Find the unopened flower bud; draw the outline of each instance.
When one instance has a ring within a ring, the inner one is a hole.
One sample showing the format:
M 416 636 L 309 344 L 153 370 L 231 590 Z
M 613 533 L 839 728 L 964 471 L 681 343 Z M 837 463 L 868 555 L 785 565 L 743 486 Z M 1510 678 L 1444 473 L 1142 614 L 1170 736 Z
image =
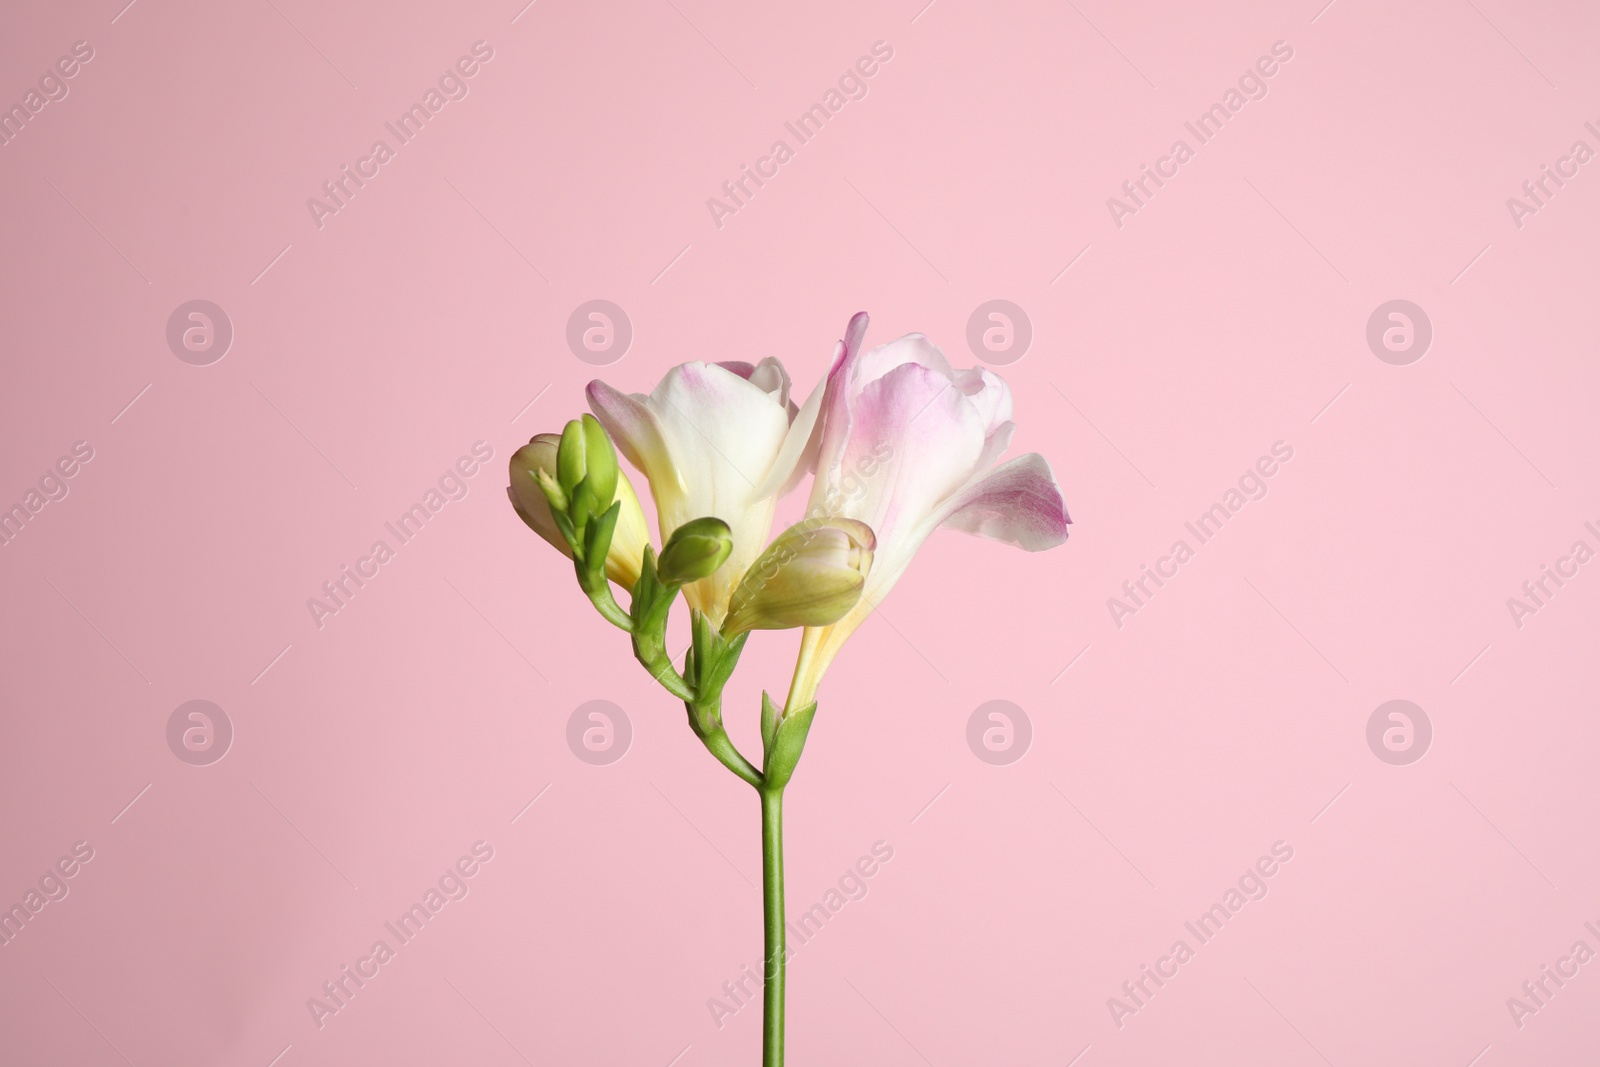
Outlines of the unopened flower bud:
M 859 600 L 877 543 L 870 527 L 857 520 L 837 517 L 805 520 L 784 531 L 749 568 L 733 594 L 723 631 L 726 636 L 754 629 L 780 629 L 833 624 L 849 612 Z
M 549 492 L 540 486 L 541 481 L 557 493 L 563 492 L 552 472 L 557 469 L 561 435 L 538 434 L 511 456 L 508 496 L 516 512 L 531 529 L 570 558 L 574 552 L 552 516 Z M 640 574 L 644 547 L 649 544 L 648 527 L 637 497 L 627 477 L 612 461 L 615 480 L 612 501 L 620 503 L 619 515 L 607 555 L 606 568 L 608 578 L 627 589 L 632 589 Z
M 727 523 L 715 517 L 706 517 L 693 520 L 678 527 L 668 540 L 660 556 L 657 567 L 660 580 L 666 585 L 679 585 L 709 577 L 725 563 L 733 549 L 731 531 Z
M 561 488 L 570 498 L 575 497 L 579 485 L 587 481 L 592 500 L 604 504 L 598 510 L 603 511 L 614 498 L 619 471 L 614 448 L 604 430 L 594 416 L 585 413 L 581 419 L 569 421 L 560 437 L 554 469 Z

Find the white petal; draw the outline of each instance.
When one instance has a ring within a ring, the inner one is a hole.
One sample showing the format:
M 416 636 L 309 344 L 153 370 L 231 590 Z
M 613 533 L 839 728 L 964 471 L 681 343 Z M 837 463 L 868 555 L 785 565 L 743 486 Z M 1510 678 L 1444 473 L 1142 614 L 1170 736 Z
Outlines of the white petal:
M 788 414 L 773 396 L 736 373 L 714 364 L 688 363 L 672 368 L 652 393 L 647 403 L 692 495 L 704 498 L 706 487 L 723 487 L 708 495 L 728 501 L 753 497 L 767 476 L 789 430 Z
M 1002 378 L 983 368 L 974 367 L 954 374 L 957 384 L 983 417 L 987 432 L 992 434 L 1001 425 L 1012 419 L 1013 403 L 1009 387 Z
M 793 417 L 793 406 L 790 400 L 791 380 L 781 361 L 775 357 L 765 357 L 755 366 L 749 380 L 764 390 L 778 402 L 780 406 L 789 409 L 789 416 Z
M 587 396 L 592 410 L 619 450 L 635 468 L 646 475 L 658 500 L 665 494 L 680 495 L 686 492 L 682 475 L 677 468 L 669 451 L 660 426 L 645 397 L 637 394 L 624 394 L 598 379 L 588 385 Z
M 789 397 L 791 385 L 790 378 L 781 361 L 774 357 L 766 357 L 757 364 L 740 361 L 721 361 L 716 364 L 731 371 L 755 385 L 772 397 L 782 406 L 792 408 Z
M 732 556 L 714 575 L 685 589 L 690 604 L 720 624 L 730 593 L 749 565 L 765 547 L 770 531 L 776 500 L 759 492 L 775 463 L 789 429 L 789 414 L 776 398 L 733 371 L 713 364 L 689 363 L 671 369 L 647 401 L 687 491 L 677 498 L 656 496 L 663 543 L 679 525 L 696 518 L 714 516 L 730 524 L 734 545 Z

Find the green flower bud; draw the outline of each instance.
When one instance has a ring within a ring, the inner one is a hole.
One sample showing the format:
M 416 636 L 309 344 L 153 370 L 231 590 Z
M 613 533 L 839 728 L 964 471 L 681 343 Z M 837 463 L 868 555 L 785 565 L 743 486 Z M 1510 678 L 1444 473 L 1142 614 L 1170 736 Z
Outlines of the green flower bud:
M 678 526 L 662 550 L 657 566 L 658 574 L 662 583 L 668 585 L 679 585 L 709 577 L 724 564 L 733 551 L 731 531 L 727 523 L 715 517 L 703 517 Z
M 876 548 L 874 533 L 867 524 L 847 518 L 806 519 L 783 532 L 748 569 L 731 597 L 723 632 L 726 636 L 751 630 L 827 626 L 844 617 L 858 603 Z
M 556 466 L 557 480 L 563 492 L 570 496 L 586 475 L 586 442 L 580 419 L 569 420 L 560 436 Z
M 615 498 L 620 472 L 614 447 L 603 427 L 593 415 L 585 414 L 582 418 L 586 449 L 587 480 L 598 500 L 609 501 Z
M 561 436 L 555 463 L 557 481 L 568 497 L 574 497 L 580 484 L 587 482 L 592 500 L 601 505 L 595 508 L 595 513 L 603 512 L 615 495 L 619 471 L 615 451 L 602 426 L 592 415 L 584 414 L 581 419 L 569 421 Z
M 564 515 L 570 502 L 552 471 L 557 470 L 561 436 L 547 433 L 537 435 L 511 456 L 508 496 L 516 512 L 531 529 L 570 558 L 573 550 L 552 511 L 553 502 Z M 632 589 L 640 574 L 644 547 L 649 544 L 648 526 L 637 497 L 627 477 L 613 466 L 616 477 L 612 499 L 605 504 L 620 503 L 620 512 L 607 555 L 606 567 L 608 578 L 627 589 Z

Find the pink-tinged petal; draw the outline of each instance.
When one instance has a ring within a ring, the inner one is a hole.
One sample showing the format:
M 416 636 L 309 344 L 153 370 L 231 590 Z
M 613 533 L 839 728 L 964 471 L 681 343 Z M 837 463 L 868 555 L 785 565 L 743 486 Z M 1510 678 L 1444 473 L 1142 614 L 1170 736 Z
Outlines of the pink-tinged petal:
M 686 492 L 682 476 L 669 451 L 659 422 L 643 396 L 623 393 L 600 380 L 593 380 L 587 388 L 587 396 L 592 410 L 624 457 L 649 480 L 658 495 L 664 490 L 677 494 Z
M 834 360 L 828 374 L 814 442 L 814 468 L 821 472 L 835 465 L 840 451 L 849 435 L 851 422 L 850 407 L 855 393 L 859 391 L 851 386 L 858 363 L 864 353 L 864 340 L 870 319 L 866 312 L 857 312 L 849 321 L 844 337 L 836 346 Z
M 845 335 L 841 342 L 847 355 L 860 353 L 863 349 L 865 336 L 870 320 L 868 313 L 864 312 L 858 312 L 853 315 L 847 324 Z
M 1045 550 L 1066 542 L 1071 521 L 1058 486 L 1047 462 L 1038 453 L 1030 453 L 1007 462 L 974 479 L 945 503 L 938 517 L 945 526 L 1015 545 L 1029 551 Z
M 761 488 L 762 495 L 788 495 L 808 473 L 816 469 L 833 406 L 833 398 L 843 396 L 842 379 L 853 354 L 859 351 L 868 323 L 868 314 L 860 311 L 850 319 L 843 341 L 837 342 L 829 372 L 796 413 L 780 454 L 767 481 Z M 837 419 L 848 426 L 848 411 L 842 411 Z M 844 439 L 841 432 L 837 440 Z
M 905 366 L 919 366 L 940 381 L 939 390 L 960 398 L 962 394 L 953 381 L 953 372 L 941 351 L 922 334 L 910 334 L 868 351 L 862 349 L 867 322 L 863 312 L 852 318 L 842 349 L 844 358 L 837 361 L 829 378 L 828 393 L 824 402 L 822 439 L 816 465 L 819 472 L 838 468 L 845 443 L 856 434 L 854 409 L 861 394 L 874 382 Z
M 872 381 L 882 378 L 897 367 L 908 364 L 917 364 L 930 369 L 948 381 L 954 379 L 954 372 L 941 350 L 924 335 L 913 332 L 863 353 L 854 362 L 849 379 L 855 393 Z
M 899 533 L 912 531 L 924 524 L 944 500 L 971 479 L 984 444 L 984 428 L 976 409 L 936 370 L 915 364 L 902 364 L 867 386 L 851 405 L 852 429 L 833 466 L 819 468 L 811 499 L 812 510 L 828 515 L 842 515 L 867 522 L 877 534 L 881 552 L 894 555 Z

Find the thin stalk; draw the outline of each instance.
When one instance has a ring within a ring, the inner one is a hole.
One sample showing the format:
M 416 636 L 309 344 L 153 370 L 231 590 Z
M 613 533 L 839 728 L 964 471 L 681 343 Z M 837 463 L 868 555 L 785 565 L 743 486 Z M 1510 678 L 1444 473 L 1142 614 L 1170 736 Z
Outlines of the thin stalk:
M 742 780 L 758 789 L 762 788 L 762 773 L 738 751 L 722 726 L 719 723 L 702 735 L 702 740 L 708 750 L 726 767 Z
M 761 789 L 764 920 L 765 944 L 763 1052 L 763 1067 L 782 1067 L 784 1059 L 784 1013 L 785 1009 L 786 945 L 783 875 L 782 816 L 782 790 Z

